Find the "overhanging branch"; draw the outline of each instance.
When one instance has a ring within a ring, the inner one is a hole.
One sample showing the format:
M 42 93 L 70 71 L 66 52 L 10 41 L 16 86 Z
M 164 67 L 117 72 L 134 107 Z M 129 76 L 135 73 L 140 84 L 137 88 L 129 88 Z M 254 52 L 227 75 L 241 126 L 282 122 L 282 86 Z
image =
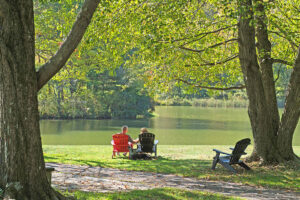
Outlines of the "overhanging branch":
M 214 33 L 218 33 L 219 32 L 235 26 L 237 25 L 235 23 L 234 25 L 228 26 L 221 28 L 220 28 L 216 30 L 209 31 L 200 33 L 196 35 L 190 36 L 192 37 L 187 37 L 174 40 L 171 41 L 174 42 L 180 42 L 180 41 L 193 39 L 195 41 L 199 40 L 199 37 L 197 40 L 197 37 L 204 36 Z
M 210 62 L 210 63 L 208 62 L 195 65 L 195 66 L 199 67 L 206 66 L 214 66 L 223 64 L 235 59 L 236 57 L 237 59 L 239 55 L 238 54 L 234 54 L 229 57 L 223 60 L 215 62 Z M 191 67 L 193 65 L 184 65 L 187 67 Z
M 198 88 L 204 89 L 219 90 L 224 91 L 236 89 L 244 89 L 246 86 L 245 85 L 235 86 L 223 88 L 219 87 L 218 87 L 202 86 L 202 85 L 190 83 L 191 82 L 178 78 L 176 79 L 174 80 L 176 80 L 184 83 L 188 85 L 191 85 Z
M 98 5 L 101 0 L 85 0 L 85 1 L 70 32 L 66 39 L 53 57 L 38 70 L 37 74 L 37 78 L 38 90 L 40 90 L 58 71 L 64 66 L 68 59 L 71 55 L 80 42 L 87 28 Z
M 273 59 L 272 57 L 272 63 L 280 63 L 286 65 L 293 66 L 293 63 L 291 63 L 285 60 L 279 59 Z
M 216 65 L 223 64 L 232 60 L 233 60 L 239 56 L 238 54 L 235 54 L 231 56 L 224 60 L 222 60 L 217 62 L 205 63 L 198 65 L 201 66 L 212 66 Z
M 223 45 L 224 45 L 229 42 L 236 41 L 238 40 L 236 38 L 232 38 L 232 39 L 227 40 L 223 42 L 222 42 L 212 45 L 200 50 L 188 48 L 183 46 L 178 47 L 181 49 L 190 51 L 198 53 L 201 53 L 208 49 L 217 47 Z

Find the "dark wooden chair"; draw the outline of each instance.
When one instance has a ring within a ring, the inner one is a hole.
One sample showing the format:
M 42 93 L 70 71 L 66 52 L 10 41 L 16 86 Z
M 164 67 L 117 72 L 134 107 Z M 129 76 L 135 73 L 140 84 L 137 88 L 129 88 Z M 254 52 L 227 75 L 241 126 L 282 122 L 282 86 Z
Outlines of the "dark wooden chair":
M 216 156 L 215 156 L 212 164 L 212 168 L 214 171 L 217 164 L 218 163 L 219 163 L 223 166 L 229 170 L 234 173 L 236 173 L 236 171 L 232 166 L 232 165 L 237 164 L 246 169 L 246 170 L 250 170 L 250 167 L 246 165 L 243 161 L 239 160 L 242 155 L 246 155 L 245 150 L 250 143 L 251 140 L 248 138 L 245 139 L 243 139 L 237 142 L 234 148 L 229 148 L 233 151 L 232 152 L 231 154 L 220 151 L 221 150 L 214 149 L 212 150 L 216 152 Z M 223 154 L 226 156 L 221 156 L 219 155 Z
M 132 147 L 132 144 L 129 142 L 128 141 L 129 136 L 125 134 L 115 134 L 112 136 L 113 140 L 111 142 L 112 146 L 113 144 L 113 149 L 112 158 L 114 158 L 116 154 L 121 152 L 125 153 L 129 152 L 129 147 Z
M 144 133 L 139 135 L 139 143 L 137 148 L 136 153 L 154 153 L 155 155 L 156 158 L 157 156 L 157 148 L 158 140 L 155 140 L 155 135 L 152 133 Z

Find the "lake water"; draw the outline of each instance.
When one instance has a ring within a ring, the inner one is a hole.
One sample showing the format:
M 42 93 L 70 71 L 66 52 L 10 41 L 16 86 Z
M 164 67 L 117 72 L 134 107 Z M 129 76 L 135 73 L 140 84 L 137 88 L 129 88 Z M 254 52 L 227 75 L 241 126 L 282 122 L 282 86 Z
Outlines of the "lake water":
M 129 134 L 133 139 L 137 138 L 141 127 L 147 127 L 149 131 L 154 133 L 160 144 L 164 144 L 173 145 L 177 144 L 206 145 L 212 144 L 219 145 L 232 145 L 238 140 L 248 137 L 252 139 L 252 136 L 250 124 L 246 109 L 204 108 L 199 107 L 173 106 L 164 107 L 158 106 L 155 112 L 157 116 L 150 119 L 128 120 L 41 120 L 41 126 L 42 140 L 43 144 L 62 144 L 83 145 L 110 144 L 112 134 L 119 132 L 122 125 L 129 125 Z M 300 129 L 298 124 L 293 141 L 293 145 L 300 146 Z

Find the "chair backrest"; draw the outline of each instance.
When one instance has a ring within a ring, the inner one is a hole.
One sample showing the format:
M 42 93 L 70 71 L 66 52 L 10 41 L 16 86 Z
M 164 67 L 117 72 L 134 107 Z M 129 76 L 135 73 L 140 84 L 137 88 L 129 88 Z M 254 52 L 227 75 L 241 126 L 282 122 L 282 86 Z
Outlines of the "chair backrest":
M 143 152 L 149 152 L 149 153 L 153 152 L 153 150 L 155 135 L 152 133 L 143 133 L 139 135 L 139 139 L 141 146 L 142 153 Z
M 245 154 L 245 150 L 250 143 L 251 140 L 248 138 L 244 139 L 243 139 L 237 142 L 232 152 L 232 157 L 231 155 L 230 162 L 231 164 L 238 163 L 239 160 L 242 155 Z
M 112 137 L 114 141 L 114 148 L 116 151 L 123 152 L 127 152 L 129 151 L 128 146 L 128 140 L 129 136 L 125 134 L 114 134 Z

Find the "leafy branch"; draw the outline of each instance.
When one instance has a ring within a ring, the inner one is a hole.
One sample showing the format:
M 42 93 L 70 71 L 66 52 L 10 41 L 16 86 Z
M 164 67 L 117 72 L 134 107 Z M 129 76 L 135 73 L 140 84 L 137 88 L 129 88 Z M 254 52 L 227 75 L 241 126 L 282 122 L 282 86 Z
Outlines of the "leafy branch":
M 224 91 L 236 89 L 244 89 L 246 86 L 245 85 L 235 86 L 223 88 L 219 87 L 204 86 L 199 84 L 195 84 L 190 82 L 186 80 L 184 80 L 180 78 L 176 78 L 175 80 L 182 82 L 188 85 L 193 85 L 191 86 L 199 88 L 204 89 L 219 90 Z
M 196 65 L 197 66 L 199 67 L 204 66 L 214 66 L 226 63 L 230 61 L 236 59 L 234 58 L 238 58 L 238 54 L 233 54 L 235 55 L 230 56 L 223 60 L 215 62 L 210 62 L 209 64 L 209 62 Z M 190 67 L 192 65 L 185 65 L 186 67 Z
M 170 42 L 172 43 L 188 40 L 193 39 L 191 42 L 187 42 L 186 44 L 191 43 L 197 41 L 210 34 L 217 33 L 227 29 L 231 28 L 235 26 L 237 26 L 237 24 L 235 24 L 233 25 L 224 27 L 216 30 L 205 32 L 199 33 L 199 34 L 188 37 L 181 38 L 173 40 Z M 157 42 L 164 42 L 169 43 L 169 41 L 166 40 L 162 40 Z M 201 38 L 198 38 L 199 37 Z
M 275 63 L 280 63 L 286 65 L 293 66 L 293 63 L 289 62 L 285 60 L 279 59 L 273 59 L 272 57 L 272 62 Z
M 217 47 L 222 45 L 226 45 L 225 44 L 233 41 L 237 41 L 237 38 L 234 38 L 227 40 L 223 42 L 222 42 L 212 45 L 200 50 L 188 48 L 183 46 L 183 45 L 179 47 L 181 49 L 190 51 L 198 53 L 201 53 L 208 49 Z

